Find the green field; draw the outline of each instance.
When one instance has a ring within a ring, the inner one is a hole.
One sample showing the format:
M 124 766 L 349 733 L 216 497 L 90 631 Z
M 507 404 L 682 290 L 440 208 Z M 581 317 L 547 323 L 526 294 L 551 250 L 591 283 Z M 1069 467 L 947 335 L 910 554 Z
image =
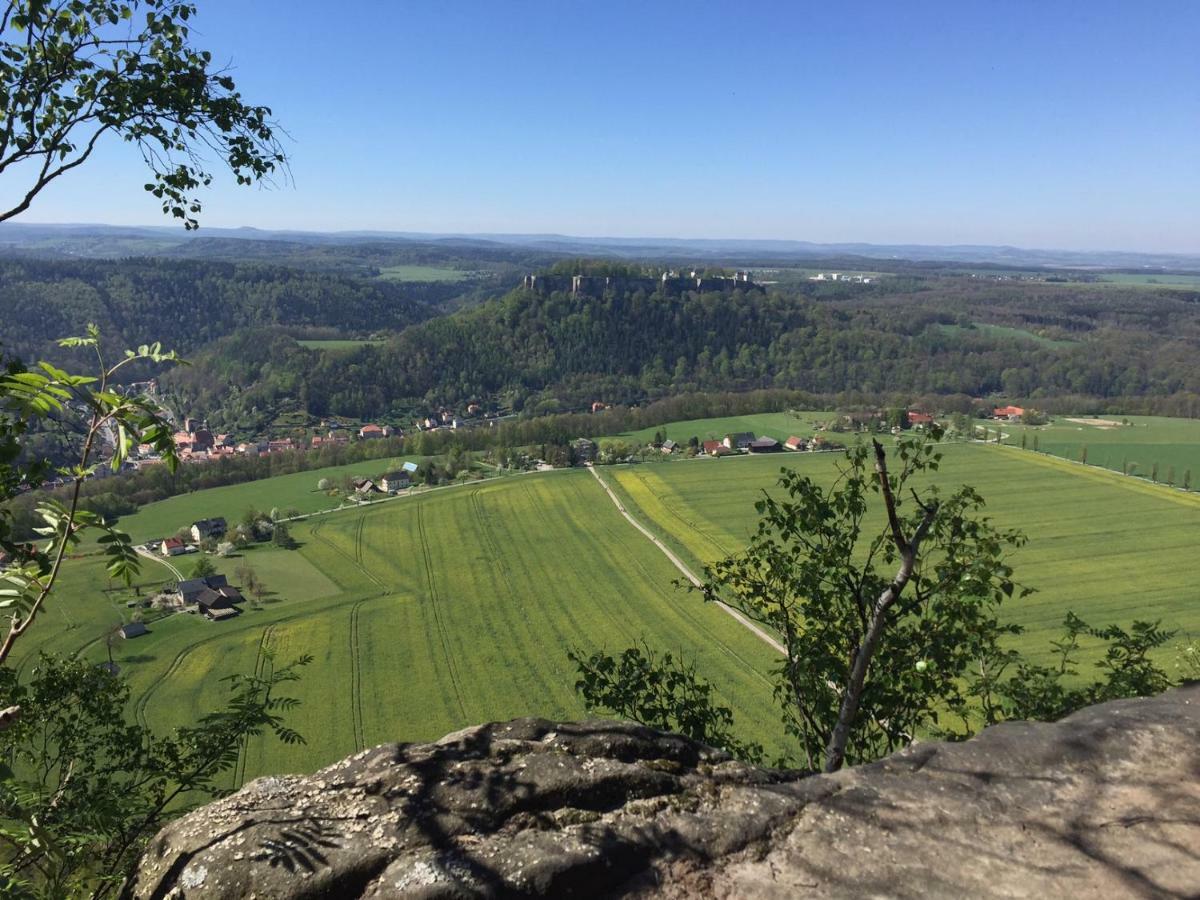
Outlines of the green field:
M 1013 327 L 979 322 L 975 322 L 968 326 L 940 324 L 932 326 L 950 336 L 966 334 L 977 334 L 994 338 L 1011 338 L 1045 346 L 1065 347 L 1075 343 L 1072 341 L 1052 338 L 1040 333 Z
M 478 273 L 448 268 L 419 265 L 398 265 L 381 268 L 378 277 L 385 280 L 415 282 L 445 282 L 460 281 L 477 276 Z
M 672 586 L 680 575 L 654 546 L 621 518 L 589 471 L 571 470 L 515 476 L 457 486 L 295 523 L 296 552 L 264 546 L 218 564 L 227 574 L 243 563 L 253 566 L 268 589 L 261 607 L 219 624 L 181 613 L 149 622 L 149 636 L 117 643 L 114 653 L 134 691 L 137 716 L 159 726 L 187 723 L 222 700 L 221 676 L 255 669 L 266 646 L 285 658 L 308 652 L 316 659 L 294 691 L 305 701 L 293 722 L 310 740 L 304 748 L 257 742 L 248 748 L 235 781 L 269 772 L 308 771 L 367 745 L 388 740 L 427 740 L 472 723 L 521 715 L 582 717 L 566 648 L 618 650 L 643 637 L 660 650 L 684 651 L 738 713 L 739 728 L 774 751 L 784 750 L 768 680 L 774 652 L 729 617 Z M 1009 605 L 1007 615 L 1027 629 L 1020 646 L 1033 658 L 1042 660 L 1068 609 L 1096 624 L 1160 618 L 1169 626 L 1200 634 L 1200 591 L 1193 576 L 1200 528 L 1200 497 L 1010 447 L 948 444 L 940 483 L 972 483 L 982 492 L 998 525 L 1024 528 L 1031 541 L 1012 555 L 1018 578 L 1039 593 Z M 835 454 L 775 454 L 602 469 L 603 478 L 626 500 L 627 508 L 696 566 L 742 547 L 756 519 L 752 504 L 760 489 L 771 489 L 783 464 L 830 479 Z M 108 584 L 97 556 L 70 560 L 59 595 L 19 653 L 25 666 L 41 648 L 105 658 L 105 633 L 129 617 L 134 592 Z M 164 532 L 203 515 L 237 516 L 246 505 L 298 505 L 322 473 L 310 472 L 179 497 L 150 506 L 128 521 L 136 536 Z M 796 421 L 782 413 L 668 426 L 668 433 L 738 430 L 783 434 L 796 430 Z M 142 596 L 170 577 L 163 566 L 144 563 Z M 386 464 L 362 464 L 369 475 Z
M 333 339 L 327 340 L 298 340 L 297 343 L 304 347 L 329 352 L 341 352 L 353 350 L 366 346 L 382 345 L 387 341 L 379 340 Z
M 627 432 L 613 436 L 631 441 L 649 442 L 657 432 L 684 445 L 693 435 L 701 441 L 722 439 L 726 434 L 740 432 L 752 432 L 757 436 L 770 436 L 782 442 L 792 435 L 807 436 L 813 434 L 816 426 L 837 417 L 837 413 L 826 411 L 797 411 L 780 413 L 766 413 L 727 417 L 692 420 Z
M 1125 285 L 1169 287 L 1177 287 L 1195 289 L 1200 289 L 1200 274 L 1124 273 L 1108 273 L 1100 276 L 1101 282 Z
M 1038 593 L 1008 606 L 1007 617 L 1027 629 L 1018 646 L 1032 658 L 1043 658 L 1068 609 L 1097 624 L 1128 623 L 1135 618 L 1161 619 L 1169 626 L 1200 635 L 1200 589 L 1194 578 L 1197 545 L 1200 541 L 1200 497 L 1029 452 L 991 446 L 948 444 L 938 482 L 947 487 L 965 483 L 975 486 L 987 500 L 987 512 L 1001 526 L 1022 528 L 1030 542 L 1012 554 L 1018 580 Z M 829 476 L 833 454 L 792 454 L 690 461 L 676 465 L 613 468 L 611 479 L 661 535 L 668 536 L 675 548 L 698 565 L 743 547 L 756 521 L 752 501 L 759 491 L 772 488 L 784 463 L 819 478 Z
M 1051 425 L 1034 427 L 1003 425 L 1003 430 L 1010 435 L 1008 443 L 1019 444 L 1024 432 L 1027 447 L 1032 447 L 1035 434 L 1041 451 L 1072 460 L 1080 460 L 1083 448 L 1087 447 L 1087 463 L 1119 471 L 1127 470 L 1149 479 L 1154 463 L 1158 464 L 1160 481 L 1165 482 L 1173 468 L 1176 484 L 1181 484 L 1185 471 L 1192 470 L 1192 488 L 1200 487 L 1200 420 L 1159 417 L 1103 415 L 1099 416 L 1057 417 Z
M 177 496 L 146 505 L 136 513 L 120 518 L 120 527 L 137 542 L 172 535 L 181 527 L 188 526 L 197 519 L 222 516 L 231 522 L 237 521 L 250 506 L 267 512 L 276 507 L 282 510 L 293 509 L 304 514 L 339 506 L 340 497 L 331 497 L 317 490 L 318 481 L 328 477 L 337 487 L 346 476 L 374 478 L 397 467 L 404 461 L 419 461 L 420 457 L 409 456 L 364 461 L 357 463 L 298 472 L 241 484 L 224 486 Z

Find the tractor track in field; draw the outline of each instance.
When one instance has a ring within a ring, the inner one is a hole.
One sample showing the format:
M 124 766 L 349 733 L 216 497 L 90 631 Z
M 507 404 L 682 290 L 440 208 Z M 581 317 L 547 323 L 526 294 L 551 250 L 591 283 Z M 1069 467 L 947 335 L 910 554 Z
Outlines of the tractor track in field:
M 698 534 L 713 545 L 721 555 L 728 555 L 728 551 L 720 542 L 698 523 L 685 518 L 668 499 L 666 495 L 655 490 L 647 480 L 643 478 L 641 472 L 633 471 L 633 475 L 651 496 L 655 498 L 666 511 L 686 528 Z
M 350 641 L 351 705 L 353 738 L 356 752 L 365 748 L 364 720 L 362 702 L 362 680 L 360 655 L 359 622 L 360 609 L 367 597 L 358 601 L 351 606 L 349 635 Z
M 266 666 L 266 661 L 269 644 L 278 623 L 271 623 L 264 627 L 255 660 L 254 677 L 261 678 Z M 234 789 L 238 789 L 244 785 L 248 753 L 249 736 L 243 738 L 234 771 Z
M 143 728 L 148 728 L 145 711 L 153 695 L 166 681 L 170 679 L 179 668 L 188 654 L 198 646 L 207 641 L 202 641 L 189 645 L 178 652 L 166 670 L 138 699 L 135 704 L 135 719 Z M 206 640 L 211 640 L 217 639 L 214 637 Z
M 424 504 L 417 506 L 416 520 L 421 547 L 422 558 L 425 569 L 431 609 L 447 665 L 447 670 L 460 714 L 466 720 L 466 712 L 453 655 L 450 651 L 446 630 L 439 608 L 440 601 L 437 594 L 434 572 L 429 545 L 423 519 Z
M 703 582 L 687 567 L 685 563 L 656 536 L 629 513 L 620 500 L 593 466 L 589 471 L 623 517 L 665 555 L 668 559 L 694 586 L 699 587 Z M 786 656 L 786 649 L 780 642 L 754 623 L 742 613 L 717 599 L 715 604 L 757 637 L 781 655 Z
M 357 520 L 354 533 L 354 553 L 349 552 L 325 536 L 321 532 L 327 520 L 321 520 L 312 527 L 310 534 L 329 548 L 352 564 L 360 573 L 380 589 L 380 595 L 391 594 L 391 587 L 371 572 L 362 562 L 362 536 L 365 516 L 365 512 Z

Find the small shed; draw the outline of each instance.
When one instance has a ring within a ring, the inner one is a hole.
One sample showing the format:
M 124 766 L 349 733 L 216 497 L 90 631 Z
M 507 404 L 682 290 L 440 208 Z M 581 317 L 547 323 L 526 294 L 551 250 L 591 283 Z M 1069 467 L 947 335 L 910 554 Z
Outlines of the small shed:
M 149 633 L 147 628 L 143 622 L 131 622 L 121 627 L 120 632 L 122 638 L 129 639 L 147 634 Z

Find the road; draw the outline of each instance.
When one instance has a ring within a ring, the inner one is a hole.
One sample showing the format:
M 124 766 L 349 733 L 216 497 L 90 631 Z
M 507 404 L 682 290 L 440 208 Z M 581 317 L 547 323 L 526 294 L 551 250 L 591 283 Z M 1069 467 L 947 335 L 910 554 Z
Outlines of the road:
M 683 575 L 694 585 L 698 587 L 703 583 L 678 556 L 628 512 L 619 499 L 600 475 L 594 466 L 589 470 L 625 519 L 658 548 Z M 714 601 L 719 608 L 732 617 L 761 640 L 782 655 L 786 656 L 786 649 L 782 644 L 739 611 L 720 601 Z
M 166 567 L 177 580 L 185 580 L 181 571 L 165 559 L 158 555 L 139 546 L 135 549 L 138 555 Z

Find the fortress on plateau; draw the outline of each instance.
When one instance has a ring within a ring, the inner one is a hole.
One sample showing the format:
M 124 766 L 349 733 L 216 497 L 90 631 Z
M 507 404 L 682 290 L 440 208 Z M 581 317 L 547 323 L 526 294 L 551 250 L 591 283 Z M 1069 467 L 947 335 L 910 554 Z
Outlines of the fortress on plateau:
M 686 291 L 709 292 L 719 292 L 735 289 L 763 291 L 762 287 L 754 283 L 748 271 L 739 271 L 730 276 L 712 276 L 693 271 L 686 275 L 669 271 L 663 273 L 660 277 L 619 275 L 525 275 L 523 282 L 523 288 L 542 294 L 557 292 L 601 296 L 608 291 L 628 292 L 640 289 L 645 291 L 678 294 Z

